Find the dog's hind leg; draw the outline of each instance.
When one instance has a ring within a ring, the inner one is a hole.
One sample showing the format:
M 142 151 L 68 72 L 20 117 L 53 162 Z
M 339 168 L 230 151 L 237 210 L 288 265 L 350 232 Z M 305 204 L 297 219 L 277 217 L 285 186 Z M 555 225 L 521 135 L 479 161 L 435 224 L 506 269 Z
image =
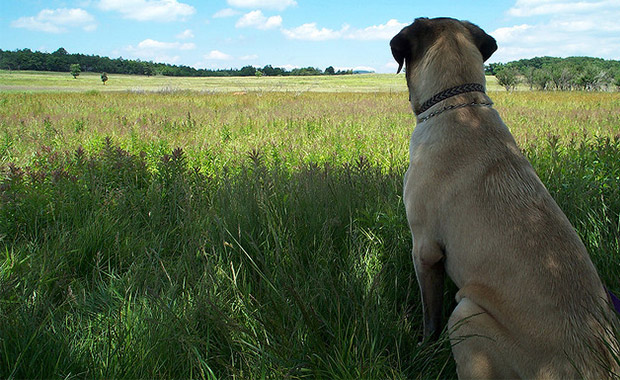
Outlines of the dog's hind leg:
M 457 365 L 458 379 L 517 379 L 521 377 L 518 373 L 514 371 L 511 364 L 508 360 L 514 356 L 515 352 L 510 352 L 509 345 L 501 328 L 493 318 L 478 305 L 468 298 L 462 298 L 453 312 L 449 320 L 448 325 L 453 354 Z
M 416 274 L 420 288 L 423 306 L 424 326 L 424 339 L 430 338 L 437 339 L 441 333 L 442 327 L 442 319 L 443 294 L 445 271 L 443 260 L 444 254 L 436 242 L 428 242 L 422 239 L 414 239 L 413 257 Z

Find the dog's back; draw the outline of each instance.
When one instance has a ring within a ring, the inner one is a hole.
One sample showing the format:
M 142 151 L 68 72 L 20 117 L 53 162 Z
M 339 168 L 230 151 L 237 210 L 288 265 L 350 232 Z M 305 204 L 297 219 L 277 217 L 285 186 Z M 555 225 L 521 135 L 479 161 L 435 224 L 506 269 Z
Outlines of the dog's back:
M 458 87 L 459 83 L 484 82 L 482 63 L 496 48 L 495 41 L 475 25 L 450 19 L 419 19 L 392 40 L 393 55 L 401 65 L 406 61 L 408 82 L 412 106 L 419 120 L 410 143 L 410 165 L 405 178 L 404 199 L 414 243 L 413 254 L 424 306 L 425 336 L 437 335 L 440 320 L 443 271 L 447 273 L 458 287 L 457 306 L 448 322 L 460 377 L 572 378 L 576 377 L 597 378 L 610 377 L 610 371 L 618 373 L 616 332 L 616 317 L 609 307 L 605 290 L 584 246 L 568 220 L 539 179 L 485 94 L 478 91 L 469 92 L 466 86 Z M 453 86 L 466 89 L 448 97 L 436 92 Z M 426 108 L 428 98 L 448 99 Z
M 606 345 L 615 341 L 611 322 L 615 319 L 607 304 L 607 295 L 586 249 L 564 214 L 557 205 L 513 140 L 494 109 L 476 109 L 463 121 L 463 114 L 446 114 L 441 123 L 467 133 L 466 144 L 447 129 L 444 136 L 455 136 L 446 140 L 446 149 L 451 151 L 452 160 L 429 160 L 437 165 L 435 169 L 447 174 L 451 169 L 454 178 L 444 176 L 446 192 L 433 192 L 442 198 L 430 202 L 440 204 L 437 214 L 443 224 L 455 227 L 445 228 L 445 270 L 459 288 L 457 300 L 468 298 L 492 316 L 503 329 L 513 344 L 523 348 L 521 358 L 517 357 L 518 349 L 509 350 L 516 361 L 522 361 L 531 372 L 519 373 L 524 377 L 546 377 L 565 378 L 580 374 L 587 378 L 600 378 L 607 373 L 605 368 L 616 368 Z

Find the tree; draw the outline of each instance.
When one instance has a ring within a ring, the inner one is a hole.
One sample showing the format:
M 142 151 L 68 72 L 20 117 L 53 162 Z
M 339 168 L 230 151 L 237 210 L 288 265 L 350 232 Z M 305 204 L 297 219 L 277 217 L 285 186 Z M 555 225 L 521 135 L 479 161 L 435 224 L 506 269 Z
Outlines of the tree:
M 143 70 L 143 74 L 149 76 L 149 77 L 155 74 L 155 71 L 152 65 L 153 64 L 145 63 L 144 62 Z
M 501 63 L 491 63 L 487 65 L 485 65 L 485 74 L 490 75 L 495 75 L 497 70 L 501 68 L 504 65 Z
M 101 75 L 101 79 L 103 83 L 104 86 L 108 79 L 108 77 L 107 75 L 104 71 Z
M 524 75 L 525 84 L 526 82 L 529 86 L 529 89 L 532 90 L 537 82 L 535 80 L 536 78 L 535 74 L 537 69 L 533 67 L 526 67 L 523 73 Z
M 263 72 L 257 69 L 255 72 L 255 76 L 257 77 L 261 77 L 263 76 Z
M 291 71 L 291 75 L 308 76 L 313 75 L 320 75 L 323 73 L 320 69 L 312 67 L 307 67 L 305 68 L 296 68 L 292 70 Z
M 256 68 L 255 68 L 251 66 L 245 66 L 239 71 L 239 75 L 242 76 L 254 76 L 256 72 Z
M 547 89 L 549 84 L 551 80 L 551 76 L 547 69 L 534 69 L 533 74 L 533 83 L 536 88 L 542 91 Z
M 280 68 L 274 68 L 270 65 L 267 65 L 262 68 L 261 73 L 262 71 L 264 75 L 268 76 L 272 76 L 285 75 L 286 71 L 284 69 Z
M 504 87 L 507 91 L 511 91 L 515 89 L 519 81 L 516 70 L 511 68 L 501 67 L 503 68 L 497 68 L 495 75 L 497 79 L 499 84 Z
M 75 80 L 79 74 L 80 76 L 81 69 L 79 64 L 71 64 L 70 66 L 71 76 L 72 74 Z
M 61 47 L 52 53 L 45 53 L 31 50 L 26 48 L 13 51 L 0 50 L 0 70 L 31 70 L 65 72 L 69 71 L 76 78 L 82 72 L 121 74 L 210 77 L 255 76 L 258 70 L 265 76 L 332 75 L 354 74 L 352 70 L 336 69 L 331 65 L 324 70 L 311 67 L 305 67 L 288 70 L 284 68 L 267 65 L 262 68 L 247 66 L 240 69 L 233 68 L 212 70 L 206 69 L 197 69 L 192 67 L 125 59 L 121 57 L 114 59 L 93 55 L 73 54 Z M 485 66 L 485 74 L 494 75 L 503 70 L 512 69 L 517 80 L 521 79 L 525 83 L 532 89 L 549 90 L 581 90 L 596 91 L 614 89 L 620 86 L 617 78 L 620 74 L 620 60 L 605 60 L 600 58 L 582 57 L 557 58 L 553 57 L 538 57 L 505 63 L 492 63 Z M 498 79 L 511 76 L 509 71 L 498 75 Z M 507 89 L 512 90 L 516 84 L 508 83 Z M 78 70 L 71 69 L 77 65 Z
M 340 70 L 336 71 L 335 75 L 348 75 L 353 74 L 353 70 L 351 69 L 347 69 L 349 70 Z
M 68 52 L 62 47 L 61 47 L 54 52 L 51 54 L 54 55 L 61 56 L 68 55 Z
M 563 91 L 567 90 L 571 90 L 574 80 L 575 76 L 575 72 L 568 67 L 564 65 L 559 64 L 555 66 L 550 70 L 551 81 L 554 83 L 556 89 Z

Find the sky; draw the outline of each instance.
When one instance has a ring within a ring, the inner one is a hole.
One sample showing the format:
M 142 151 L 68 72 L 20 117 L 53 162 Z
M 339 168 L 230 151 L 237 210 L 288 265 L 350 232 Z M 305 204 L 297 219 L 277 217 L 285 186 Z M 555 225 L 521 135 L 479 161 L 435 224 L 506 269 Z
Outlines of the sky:
M 487 63 L 504 62 L 538 56 L 588 56 L 620 60 L 620 0 L 424 0 L 385 0 L 378 2 L 351 0 L 48 0 L 0 0 L 0 49 L 13 50 L 26 48 L 50 53 L 63 46 L 69 53 L 93 54 L 113 58 L 136 59 L 211 69 L 238 68 L 249 65 L 260 67 L 267 65 L 289 69 L 300 67 L 370 70 L 381 73 L 395 72 L 397 67 L 391 55 L 389 44 L 391 38 L 417 17 L 451 17 L 474 22 L 497 40 L 499 48 Z

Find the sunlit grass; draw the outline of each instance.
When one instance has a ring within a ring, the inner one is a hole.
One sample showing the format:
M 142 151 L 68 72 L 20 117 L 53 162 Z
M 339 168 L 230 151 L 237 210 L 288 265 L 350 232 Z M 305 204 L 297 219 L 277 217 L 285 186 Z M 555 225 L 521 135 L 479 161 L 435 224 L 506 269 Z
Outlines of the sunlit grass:
M 156 158 L 175 147 L 182 147 L 196 166 L 219 168 L 232 164 L 251 149 L 259 149 L 274 159 L 292 165 L 308 162 L 341 164 L 364 154 L 372 163 L 387 167 L 407 160 L 408 139 L 415 122 L 404 93 L 330 93 L 306 92 L 299 94 L 276 92 L 240 94 L 205 94 L 190 92 L 136 94 L 127 92 L 100 93 L 0 93 L 0 161 L 26 164 L 40 147 L 45 145 L 55 149 L 97 149 L 107 135 L 123 148 L 135 154 L 142 151 Z M 495 105 L 519 143 L 524 144 L 544 138 L 549 134 L 558 135 L 562 141 L 579 138 L 614 136 L 620 132 L 620 98 L 616 93 L 491 92 Z
M 108 74 L 109 79 L 104 86 L 98 73 L 92 73 L 82 72 L 76 80 L 68 73 L 0 70 L 0 91 L 26 91 L 33 92 L 50 91 L 75 92 L 94 91 L 107 92 L 111 91 L 152 92 L 168 93 L 182 91 L 195 91 L 207 93 L 236 92 L 291 92 L 295 93 L 320 91 L 339 92 L 371 92 L 375 91 L 400 92 L 406 91 L 403 75 L 373 74 L 330 76 L 234 77 L 185 77 L 147 76 Z
M 82 72 L 76 80 L 69 73 L 25 71 L 14 71 L 0 70 L 0 91 L 11 92 L 83 92 L 94 91 L 98 92 L 123 91 L 140 93 L 149 92 L 170 93 L 184 91 L 195 91 L 205 93 L 242 92 L 292 92 L 296 94 L 308 92 L 407 92 L 403 72 L 399 75 L 391 74 L 370 74 L 323 76 L 239 77 L 178 77 L 108 74 L 109 79 L 104 86 L 98 73 Z M 503 90 L 494 76 L 487 76 L 487 88 L 492 91 Z M 526 90 L 521 85 L 518 90 Z

